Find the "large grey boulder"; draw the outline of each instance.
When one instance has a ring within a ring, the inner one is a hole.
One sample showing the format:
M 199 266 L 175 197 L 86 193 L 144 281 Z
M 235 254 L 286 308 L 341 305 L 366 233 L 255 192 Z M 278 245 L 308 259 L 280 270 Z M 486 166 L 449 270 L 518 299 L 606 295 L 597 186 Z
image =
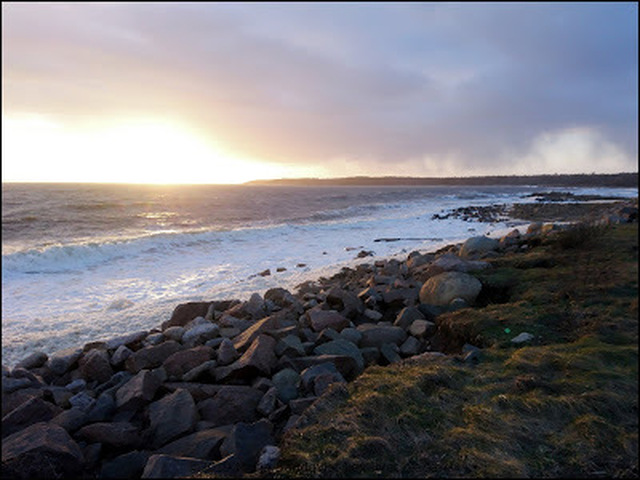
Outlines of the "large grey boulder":
M 226 438 L 221 447 L 221 454 L 224 456 L 233 454 L 238 461 L 242 470 L 246 472 L 254 472 L 261 452 L 266 445 L 270 445 L 274 443 L 273 433 L 273 425 L 266 418 L 251 424 L 241 422 L 236 424 L 232 430 L 230 435 Z
M 275 352 L 276 340 L 269 335 L 260 334 L 253 342 L 243 355 L 236 361 L 228 366 L 216 368 L 216 380 L 221 381 L 226 379 L 249 378 L 260 374 L 269 376 L 278 361 Z
M 307 314 L 311 328 L 315 331 L 319 332 L 327 328 L 331 328 L 339 332 L 343 329 L 349 326 L 350 322 L 346 317 L 335 310 L 322 310 L 318 308 L 313 309 L 308 311 Z
M 14 433 L 36 423 L 50 420 L 62 412 L 61 408 L 38 397 L 33 397 L 10 412 L 2 418 L 2 435 L 3 437 Z
M 149 405 L 149 412 L 150 428 L 154 435 L 153 440 L 154 445 L 160 446 L 180 435 L 191 431 L 194 427 L 197 421 L 198 417 L 195 403 L 190 393 L 184 389 L 177 389 L 176 391 Z
M 181 378 L 186 372 L 211 359 L 213 348 L 204 345 L 192 348 L 175 352 L 165 359 L 162 365 L 164 368 L 169 378 Z
M 82 354 L 82 348 L 68 348 L 54 353 L 49 358 L 46 364 L 53 373 L 60 376 L 70 369 L 75 364 Z
M 356 374 L 360 374 L 364 369 L 364 359 L 358 347 L 352 342 L 339 338 L 339 339 L 327 342 L 320 345 L 314 349 L 314 353 L 320 355 L 345 355 L 354 358 L 357 366 L 357 370 Z
M 201 459 L 215 459 L 220 458 L 220 446 L 227 436 L 229 432 L 222 429 L 212 428 L 190 434 L 173 441 L 160 448 L 158 452 L 170 455 L 184 457 L 189 457 Z
M 485 236 L 476 236 L 468 239 L 464 242 L 459 252 L 459 256 L 465 258 L 465 257 L 480 256 L 489 252 L 497 250 L 500 246 L 499 241 Z
M 275 374 L 272 379 L 277 392 L 277 397 L 284 403 L 288 403 L 289 401 L 298 397 L 298 387 L 300 383 L 300 374 L 294 370 L 286 367 Z
M 357 329 L 363 334 L 360 344 L 360 348 L 373 347 L 379 348 L 386 343 L 391 343 L 399 345 L 405 340 L 407 335 L 404 329 L 397 326 L 393 326 L 373 324 L 365 324 L 357 326 Z
M 2 478 L 74 478 L 79 476 L 82 470 L 84 460 L 82 452 L 79 446 L 63 428 L 54 424 L 42 422 L 32 425 L 4 439 L 2 443 Z
M 76 432 L 75 437 L 88 443 L 102 443 L 113 447 L 122 448 L 135 448 L 140 446 L 142 442 L 142 438 L 136 427 L 132 424 L 128 422 L 97 422 L 85 426 Z
M 119 409 L 137 409 L 147 402 L 151 401 L 162 382 L 160 378 L 155 373 L 148 370 L 143 370 L 130 379 L 116 391 L 115 397 L 116 399 L 116 404 Z
M 454 298 L 461 298 L 472 305 L 482 288 L 482 285 L 478 279 L 468 274 L 460 272 L 445 272 L 429 279 L 425 282 L 420 291 L 420 301 L 425 304 L 440 305 L 448 305 Z
M 99 383 L 105 383 L 111 378 L 114 372 L 111 366 L 109 355 L 105 350 L 93 349 L 86 353 L 79 361 L 79 368 L 83 378 L 90 382 L 91 381 L 95 380 Z
M 181 344 L 172 340 L 168 340 L 158 345 L 148 346 L 137 351 L 127 358 L 125 362 L 126 369 L 130 372 L 135 374 L 144 369 L 150 369 L 158 367 L 171 355 L 183 348 Z
M 234 385 L 227 385 L 222 387 L 214 397 L 201 401 L 198 405 L 199 412 L 202 420 L 210 422 L 213 427 L 231 424 L 239 422 L 253 422 L 259 419 L 256 409 L 264 393 L 248 386 Z

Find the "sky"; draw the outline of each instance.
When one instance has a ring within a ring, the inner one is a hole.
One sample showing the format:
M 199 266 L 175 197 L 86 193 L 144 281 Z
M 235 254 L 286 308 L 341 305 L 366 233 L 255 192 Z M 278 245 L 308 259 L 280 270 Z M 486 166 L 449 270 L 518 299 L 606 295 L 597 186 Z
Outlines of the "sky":
M 35 181 L 166 183 L 237 183 L 259 178 L 373 176 L 455 176 L 638 172 L 638 6 L 637 2 L 575 3 L 512 3 L 372 2 L 340 3 L 108 2 L 40 3 L 2 2 L 2 182 Z

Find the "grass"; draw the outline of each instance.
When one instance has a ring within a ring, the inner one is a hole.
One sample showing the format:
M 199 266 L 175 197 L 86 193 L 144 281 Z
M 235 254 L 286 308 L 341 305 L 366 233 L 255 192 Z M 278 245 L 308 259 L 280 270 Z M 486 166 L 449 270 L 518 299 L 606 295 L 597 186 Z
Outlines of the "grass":
M 384 367 L 371 367 L 347 387 L 348 394 L 329 397 L 326 404 L 310 413 L 303 428 L 293 430 L 283 439 L 280 466 L 268 475 L 277 478 L 300 477 L 594 477 L 638 477 L 638 294 L 637 223 L 589 231 L 587 239 L 556 236 L 525 253 L 506 255 L 492 260 L 494 269 L 476 274 L 486 288 L 480 305 L 439 316 L 437 320 L 439 341 L 449 356 L 416 360 Z M 465 342 L 483 347 L 479 364 L 466 364 L 457 354 Z M 512 344 L 509 339 L 526 330 L 536 338 L 525 346 Z

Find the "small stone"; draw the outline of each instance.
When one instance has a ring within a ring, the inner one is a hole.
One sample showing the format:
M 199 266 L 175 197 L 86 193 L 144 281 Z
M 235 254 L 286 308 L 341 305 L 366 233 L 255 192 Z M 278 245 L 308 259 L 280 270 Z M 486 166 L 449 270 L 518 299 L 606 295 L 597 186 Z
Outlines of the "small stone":
M 527 332 L 523 332 L 511 339 L 512 344 L 513 343 L 523 343 L 531 340 L 535 338 L 535 336 Z
M 257 464 L 257 470 L 262 470 L 275 468 L 280 457 L 281 451 L 277 446 L 272 445 L 268 445 L 262 448 Z

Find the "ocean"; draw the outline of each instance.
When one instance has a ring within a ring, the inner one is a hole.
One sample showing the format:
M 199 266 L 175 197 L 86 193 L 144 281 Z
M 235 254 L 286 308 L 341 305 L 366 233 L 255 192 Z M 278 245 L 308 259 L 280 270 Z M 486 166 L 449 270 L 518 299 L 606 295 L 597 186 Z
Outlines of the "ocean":
M 180 302 L 231 299 L 247 300 L 253 292 L 262 294 L 269 288 L 280 286 L 294 291 L 297 284 L 337 273 L 341 268 L 389 257 L 405 258 L 412 250 L 425 252 L 478 235 L 497 236 L 525 222 L 500 221 L 492 223 L 469 222 L 454 218 L 435 220 L 433 216 L 459 207 L 534 202 L 531 193 L 541 191 L 567 191 L 577 194 L 594 194 L 636 197 L 638 189 L 522 187 L 369 186 L 309 187 L 238 185 L 231 186 L 211 185 L 168 186 L 73 184 L 2 184 L 2 365 L 12 366 L 33 351 L 49 353 L 122 334 L 158 327 Z M 356 258 L 360 250 L 373 251 L 373 256 Z M 383 238 L 400 238 L 392 242 L 374 241 Z M 258 275 L 268 269 L 271 275 Z

